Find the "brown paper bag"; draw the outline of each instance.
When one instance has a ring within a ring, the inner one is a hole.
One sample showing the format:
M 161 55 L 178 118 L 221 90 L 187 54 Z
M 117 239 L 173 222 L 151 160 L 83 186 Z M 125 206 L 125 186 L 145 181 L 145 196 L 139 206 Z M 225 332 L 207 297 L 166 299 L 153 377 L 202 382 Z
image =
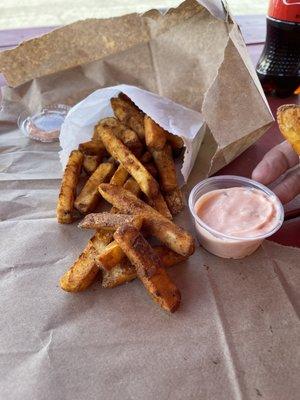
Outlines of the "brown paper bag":
M 261 136 L 270 125 L 273 119 L 238 28 L 221 2 L 187 0 L 178 7 L 163 14 L 156 10 L 152 10 L 142 15 L 132 14 L 110 19 L 90 19 L 74 23 L 38 38 L 22 43 L 18 48 L 0 53 L 0 71 L 3 72 L 10 87 L 3 87 L 3 108 L 0 114 L 0 120 L 15 121 L 21 111 L 35 112 L 44 106 L 56 103 L 74 104 L 96 89 L 123 83 L 134 85 L 169 98 L 180 104 L 202 112 L 207 126 L 206 135 L 199 152 L 198 159 L 201 164 L 200 176 L 212 174 L 235 158 Z M 199 167 L 196 173 L 199 180 Z

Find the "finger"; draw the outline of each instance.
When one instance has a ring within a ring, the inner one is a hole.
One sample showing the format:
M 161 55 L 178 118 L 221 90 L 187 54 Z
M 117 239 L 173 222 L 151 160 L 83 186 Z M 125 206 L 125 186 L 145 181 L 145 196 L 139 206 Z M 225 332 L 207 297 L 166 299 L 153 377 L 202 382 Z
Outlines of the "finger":
M 290 201 L 300 193 L 300 168 L 298 168 L 294 170 L 289 172 L 283 180 L 283 181 L 278 184 L 273 190 L 275 194 L 279 197 L 283 204 L 287 203 Z
M 252 178 L 262 183 L 267 185 L 275 180 L 286 171 L 299 163 L 299 157 L 294 151 L 292 146 L 286 141 L 276 146 L 267 153 L 262 160 L 256 167 L 252 173 Z

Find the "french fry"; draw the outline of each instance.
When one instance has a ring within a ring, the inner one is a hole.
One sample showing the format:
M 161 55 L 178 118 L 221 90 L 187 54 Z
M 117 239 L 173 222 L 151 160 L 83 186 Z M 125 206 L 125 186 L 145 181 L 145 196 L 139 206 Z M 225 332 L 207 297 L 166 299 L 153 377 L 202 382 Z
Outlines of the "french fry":
M 147 146 L 156 150 L 162 150 L 164 147 L 166 143 L 167 138 L 166 135 L 165 130 L 162 128 L 152 120 L 149 116 L 145 116 L 144 118 L 145 140 Z
M 89 155 L 96 155 L 102 158 L 104 156 L 105 152 L 105 148 L 103 144 L 100 140 L 92 140 L 94 141 L 90 141 L 79 144 L 79 150 L 83 152 L 84 154 Z
M 134 267 L 126 257 L 119 264 L 115 265 L 112 269 L 108 270 L 102 270 L 102 288 L 113 288 L 115 287 L 131 281 L 137 277 L 136 271 Z
M 95 172 L 91 175 L 87 181 L 79 194 L 76 199 L 74 205 L 77 210 L 84 214 L 94 210 L 100 198 L 98 190 L 98 185 L 103 182 L 109 179 L 112 174 L 114 170 L 114 165 L 110 163 L 103 163 L 98 166 Z
M 165 131 L 167 139 L 167 140 L 171 145 L 173 149 L 173 150 L 177 151 L 182 149 L 184 146 L 184 142 L 182 138 L 180 136 L 172 134 L 172 133 Z
M 147 214 L 144 218 L 143 225 L 148 229 L 150 233 L 171 249 L 183 256 L 189 256 L 194 252 L 195 246 L 193 237 L 187 232 L 162 215 L 150 206 L 145 203 L 127 190 L 123 188 L 105 183 L 99 184 L 99 190 L 104 199 L 106 200 L 122 212 L 122 213 L 134 215 Z
M 277 113 L 277 119 L 280 131 L 284 137 L 292 146 L 296 153 L 300 156 L 300 105 L 283 105 L 278 108 Z
M 93 137 L 98 139 L 101 138 L 101 130 L 106 127 L 110 128 L 117 138 L 121 140 L 136 156 L 140 156 L 143 149 L 143 145 L 136 132 L 135 132 L 127 127 L 115 118 L 107 118 L 100 121 L 96 127 L 94 133 Z
M 100 162 L 100 157 L 98 156 L 88 155 L 84 155 L 83 164 L 83 168 L 85 172 L 89 175 L 91 175 L 97 168 Z
M 122 164 L 124 168 L 128 171 L 137 182 L 142 190 L 149 198 L 154 197 L 158 194 L 159 187 L 157 182 L 141 163 L 134 155 L 113 133 L 109 128 L 102 128 L 100 135 L 102 140 L 107 150 L 116 160 Z
M 101 213 L 93 213 L 89 214 L 80 222 L 78 226 L 79 228 L 88 229 L 103 230 L 113 232 L 120 226 L 126 223 L 132 224 L 140 229 L 142 225 L 142 216 L 136 216 L 124 214 L 113 214 L 106 212 Z
M 120 164 L 115 172 L 112 177 L 110 181 L 111 185 L 112 184 L 120 186 L 123 186 L 127 179 L 129 174 L 125 168 Z
M 170 211 L 162 194 L 159 191 L 159 193 L 155 198 L 149 199 L 148 200 L 149 205 L 151 206 L 160 213 L 160 214 L 169 219 L 172 219 L 172 215 Z
M 117 265 L 124 259 L 125 255 L 119 245 L 114 241 L 104 248 L 99 255 L 99 260 L 101 264 L 103 270 L 109 270 Z M 141 215 L 139 216 L 135 216 L 130 222 L 130 224 L 140 231 L 143 221 L 143 216 Z M 119 218 L 119 221 L 115 220 L 115 224 L 114 226 L 116 229 L 126 223 Z M 123 215 L 123 217 L 127 217 Z
M 89 242 L 81 254 L 68 271 L 61 277 L 60 282 L 60 287 L 64 290 L 70 292 L 77 292 L 82 291 L 89 287 L 95 280 L 100 270 L 99 267 L 97 257 L 100 251 L 105 248 L 112 238 L 111 234 L 103 232 L 97 232 L 94 236 Z
M 177 181 L 176 174 L 175 165 L 172 154 L 172 150 L 170 144 L 166 144 L 162 150 L 156 150 L 152 149 L 150 150 L 152 154 L 154 161 L 159 173 L 160 181 L 163 191 L 169 192 L 177 188 Z
M 81 170 L 83 159 L 83 154 L 77 150 L 73 150 L 70 155 L 68 162 L 63 175 L 57 206 L 56 210 L 57 218 L 58 222 L 63 224 L 72 223 L 74 216 L 74 202 L 76 195 L 76 191 L 77 185 Z
M 164 197 L 170 211 L 172 215 L 176 215 L 182 211 L 184 207 L 184 199 L 181 191 L 180 188 L 176 188 L 176 189 L 170 192 L 164 194 Z
M 179 307 L 181 297 L 179 291 L 169 277 L 160 260 L 150 245 L 136 228 L 128 224 L 125 224 L 118 228 L 114 235 L 115 240 L 120 246 L 131 262 L 135 267 L 137 275 L 144 285 L 146 289 L 155 302 L 159 304 L 165 311 L 174 312 Z
M 140 187 L 137 182 L 136 182 L 134 178 L 130 177 L 125 183 L 123 186 L 124 189 L 127 190 L 133 194 L 137 197 L 138 197 L 141 191 Z
M 144 115 L 134 104 L 127 101 L 121 98 L 111 98 L 111 105 L 115 115 L 121 122 L 134 131 L 138 134 L 139 138 L 143 140 L 145 135 L 144 128 Z
M 127 282 L 131 281 L 137 277 L 135 269 L 128 259 L 124 259 L 118 264 L 109 271 L 103 271 L 102 287 L 107 288 L 113 288 Z M 165 268 L 171 267 L 187 259 L 186 258 L 174 252 L 168 248 L 164 246 L 156 246 L 152 248 L 159 257 L 162 263 Z
M 141 156 L 140 160 L 142 164 L 148 163 L 152 160 L 152 156 L 150 152 L 148 151 L 147 151 Z
M 124 259 L 125 255 L 123 251 L 119 245 L 116 241 L 112 241 L 111 243 L 107 245 L 99 255 L 98 258 L 101 264 L 102 269 L 109 270 L 116 266 L 117 265 Z
M 139 196 L 141 191 L 139 186 L 137 182 L 131 177 L 129 177 L 123 186 L 123 188 L 129 191 L 138 197 Z M 110 213 L 118 213 L 119 211 L 116 207 L 112 207 L 110 211 Z
M 147 162 L 149 163 L 144 163 L 144 166 L 152 176 L 156 179 L 158 176 L 158 171 L 154 163 L 152 162 Z

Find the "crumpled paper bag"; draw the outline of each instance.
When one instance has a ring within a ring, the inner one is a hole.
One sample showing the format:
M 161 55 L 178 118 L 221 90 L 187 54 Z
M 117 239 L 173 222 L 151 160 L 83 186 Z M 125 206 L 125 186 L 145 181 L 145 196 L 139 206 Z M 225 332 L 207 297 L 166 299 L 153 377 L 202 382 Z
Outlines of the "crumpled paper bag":
M 206 128 L 205 136 L 198 155 L 197 163 L 201 161 L 201 177 L 212 174 L 232 160 L 259 138 L 269 127 L 273 119 L 254 69 L 248 55 L 240 31 L 221 1 L 203 1 L 187 0 L 179 6 L 164 13 L 154 10 L 141 14 L 132 14 L 110 19 L 91 19 L 77 22 L 56 30 L 41 37 L 23 43 L 15 49 L 2 52 L 0 56 L 0 71 L 3 72 L 10 87 L 3 88 L 3 109 L 0 115 L 0 120 L 15 121 L 21 110 L 26 109 L 30 112 L 34 112 L 47 105 L 60 102 L 73 105 L 97 89 L 123 83 L 133 85 L 168 98 L 184 106 L 202 113 Z

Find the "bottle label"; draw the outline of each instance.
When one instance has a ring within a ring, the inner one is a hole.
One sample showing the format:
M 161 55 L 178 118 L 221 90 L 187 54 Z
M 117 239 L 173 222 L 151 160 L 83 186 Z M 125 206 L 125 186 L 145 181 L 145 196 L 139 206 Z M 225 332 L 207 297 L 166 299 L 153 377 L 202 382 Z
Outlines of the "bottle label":
M 292 22 L 296 22 L 300 23 L 300 0 L 270 0 L 268 12 L 268 16 L 275 19 L 279 20 Z

